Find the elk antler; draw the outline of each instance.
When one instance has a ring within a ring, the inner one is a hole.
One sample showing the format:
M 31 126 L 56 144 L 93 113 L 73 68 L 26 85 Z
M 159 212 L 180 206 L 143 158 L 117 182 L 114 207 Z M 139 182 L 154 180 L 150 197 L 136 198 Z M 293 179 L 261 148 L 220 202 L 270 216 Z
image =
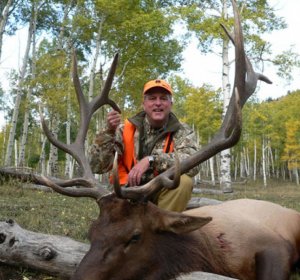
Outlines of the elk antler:
M 56 183 L 44 177 L 40 178 L 41 183 L 45 184 L 59 192 L 72 196 L 86 196 L 93 197 L 97 199 L 104 194 L 109 192 L 95 180 L 92 171 L 85 153 L 84 144 L 88 130 L 88 126 L 93 115 L 100 107 L 107 104 L 117 111 L 121 112 L 117 104 L 112 100 L 108 96 L 113 80 L 117 65 L 118 58 L 118 54 L 115 55 L 105 83 L 101 93 L 88 103 L 85 98 L 81 88 L 77 70 L 77 61 L 75 52 L 73 52 L 73 81 L 77 98 L 80 108 L 80 126 L 75 141 L 69 145 L 64 143 L 53 137 L 42 116 L 41 117 L 43 129 L 50 142 L 55 146 L 59 148 L 74 157 L 77 162 L 83 171 L 83 174 L 82 178 L 78 178 L 66 180 L 62 183 Z M 98 187 L 98 191 L 82 189 L 64 189 L 64 187 L 78 185 L 89 187 Z
M 216 133 L 211 142 L 204 146 L 194 154 L 188 158 L 181 161 L 181 166 L 180 175 L 185 173 L 194 167 L 205 161 L 219 152 L 235 145 L 239 140 L 241 134 L 242 124 L 242 116 L 241 111 L 243 106 L 249 97 L 252 95 L 256 88 L 258 79 L 268 83 L 272 83 L 268 78 L 261 74 L 255 73 L 249 60 L 245 54 L 242 30 L 241 26 L 240 19 L 235 0 L 231 0 L 234 14 L 234 37 L 223 27 L 235 47 L 235 75 L 233 91 L 225 117 L 219 131 Z M 163 188 L 171 188 L 172 178 L 177 177 L 176 172 L 177 167 L 172 167 L 159 175 L 146 184 L 137 188 L 133 187 L 119 189 L 118 192 L 119 196 L 135 200 L 145 200 Z
M 80 126 L 75 141 L 70 144 L 65 144 L 54 137 L 48 127 L 41 113 L 41 120 L 43 129 L 50 142 L 55 146 L 69 154 L 77 161 L 83 172 L 82 177 L 68 180 L 64 180 L 55 178 L 46 178 L 46 177 L 30 173 L 25 174 L 17 172 L 13 170 L 1 169 L 0 173 L 4 175 L 16 177 L 24 181 L 28 181 L 48 186 L 55 190 L 55 191 L 65 195 L 79 197 L 91 197 L 97 199 L 110 192 L 102 185 L 96 181 L 92 172 L 87 158 L 85 154 L 84 144 L 91 118 L 98 108 L 106 104 L 111 106 L 116 111 L 121 112 L 121 111 L 115 102 L 111 100 L 108 96 L 113 80 L 117 65 L 118 58 L 118 54 L 115 55 L 105 83 L 100 95 L 96 96 L 92 101 L 87 102 L 83 94 L 78 76 L 76 55 L 74 50 L 73 55 L 73 81 L 80 109 Z M 67 188 L 72 186 L 83 186 L 88 188 Z

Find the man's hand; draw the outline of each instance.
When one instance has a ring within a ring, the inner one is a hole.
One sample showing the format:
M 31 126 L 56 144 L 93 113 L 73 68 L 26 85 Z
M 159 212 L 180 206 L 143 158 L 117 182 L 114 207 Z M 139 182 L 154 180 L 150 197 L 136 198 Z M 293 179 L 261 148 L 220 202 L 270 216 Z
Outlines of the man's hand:
M 130 171 L 128 175 L 128 184 L 131 186 L 138 186 L 141 182 L 142 175 L 145 173 L 150 166 L 149 160 L 148 157 L 145 157 L 137 163 Z
M 110 111 L 107 115 L 107 126 L 109 130 L 115 132 L 116 129 L 121 122 L 121 117 L 120 113 L 114 110 L 112 111 Z

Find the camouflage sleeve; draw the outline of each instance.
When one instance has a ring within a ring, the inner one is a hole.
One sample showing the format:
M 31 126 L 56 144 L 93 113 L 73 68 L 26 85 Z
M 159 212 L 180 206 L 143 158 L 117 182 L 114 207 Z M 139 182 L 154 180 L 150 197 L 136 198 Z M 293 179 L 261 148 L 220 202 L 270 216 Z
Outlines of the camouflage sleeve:
M 89 160 L 91 168 L 94 173 L 102 174 L 107 172 L 112 169 L 115 151 L 117 151 L 119 155 L 122 155 L 123 148 L 122 137 L 122 133 L 123 127 L 122 125 L 118 127 L 115 133 L 105 130 L 97 134 L 92 145 L 91 145 L 89 153 Z
M 174 146 L 179 157 L 180 161 L 188 157 L 197 151 L 199 148 L 194 131 L 186 124 L 182 124 L 182 128 L 178 131 L 176 133 L 173 138 L 174 142 Z M 170 167 L 174 165 L 174 161 L 175 155 L 174 153 L 163 153 L 163 150 L 160 148 L 153 150 L 153 155 L 155 160 L 154 163 L 154 167 L 159 173 L 163 172 Z M 192 177 L 196 175 L 200 171 L 199 166 L 194 167 L 194 168 L 187 172 L 187 176 L 188 175 Z

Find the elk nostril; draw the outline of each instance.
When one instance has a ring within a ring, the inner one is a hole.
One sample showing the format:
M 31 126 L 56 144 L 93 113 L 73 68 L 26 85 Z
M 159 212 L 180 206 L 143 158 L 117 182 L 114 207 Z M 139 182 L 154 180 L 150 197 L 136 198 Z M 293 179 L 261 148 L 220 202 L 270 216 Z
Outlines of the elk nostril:
M 15 243 L 16 239 L 14 237 L 10 239 L 9 242 L 9 246 L 12 247 Z
M 0 233 L 0 244 L 4 243 L 6 239 L 6 235 L 2 233 Z

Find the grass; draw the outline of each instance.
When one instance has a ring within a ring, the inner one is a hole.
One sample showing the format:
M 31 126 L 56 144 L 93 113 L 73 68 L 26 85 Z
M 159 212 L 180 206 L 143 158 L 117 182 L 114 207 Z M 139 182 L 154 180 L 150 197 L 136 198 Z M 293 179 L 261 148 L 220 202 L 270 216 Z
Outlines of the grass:
M 205 195 L 205 197 L 217 199 L 222 200 L 228 200 L 242 198 L 249 198 L 254 199 L 271 201 L 279 204 L 286 207 L 294 209 L 300 212 L 300 186 L 299 186 L 285 182 L 273 181 L 269 181 L 267 187 L 263 187 L 260 182 L 250 182 L 246 184 L 233 186 L 234 192 L 224 195 Z
M 98 217 L 99 211 L 97 204 L 93 200 L 86 198 L 73 198 L 61 195 L 54 192 L 47 192 L 23 188 L 20 183 L 12 180 L 11 182 L 0 185 L 0 221 L 4 221 L 8 219 L 12 219 L 18 223 L 22 228 L 32 231 L 40 232 L 48 234 L 55 234 L 67 236 L 83 242 L 87 242 L 87 234 L 89 226 L 92 220 Z M 48 280 L 61 279 L 46 275 L 40 274 L 25 268 L 8 267 L 0 263 L 0 280 Z
M 98 205 L 92 200 L 85 198 L 71 198 L 52 192 L 47 192 L 25 188 L 19 183 L 15 181 L 3 183 L 0 187 L 0 220 L 13 219 L 22 227 L 28 230 L 52 234 L 64 235 L 87 243 L 87 232 L 91 221 L 97 217 L 99 213 Z M 281 205 L 298 210 L 300 213 L 300 187 L 292 184 L 282 183 L 275 181 L 269 183 L 269 187 L 265 188 L 259 183 L 249 183 L 245 185 L 234 186 L 234 191 L 232 194 L 220 195 L 205 195 L 205 197 L 223 200 L 227 200 L 239 198 L 251 198 L 272 201 Z M 17 268 L 6 266 L 0 263 L 0 280 L 60 280 L 59 278 L 39 273 L 20 267 Z M 299 276 L 293 275 L 290 280 L 300 280 Z
M 42 232 L 49 234 L 56 234 L 69 236 L 78 240 L 86 241 L 86 235 L 90 222 L 98 216 L 99 212 L 97 204 L 93 200 L 85 198 L 73 198 L 61 195 L 54 192 L 47 192 L 23 188 L 14 182 L 9 184 L 0 185 L 0 217 L 2 221 L 9 218 L 15 220 L 20 226 L 29 230 Z

